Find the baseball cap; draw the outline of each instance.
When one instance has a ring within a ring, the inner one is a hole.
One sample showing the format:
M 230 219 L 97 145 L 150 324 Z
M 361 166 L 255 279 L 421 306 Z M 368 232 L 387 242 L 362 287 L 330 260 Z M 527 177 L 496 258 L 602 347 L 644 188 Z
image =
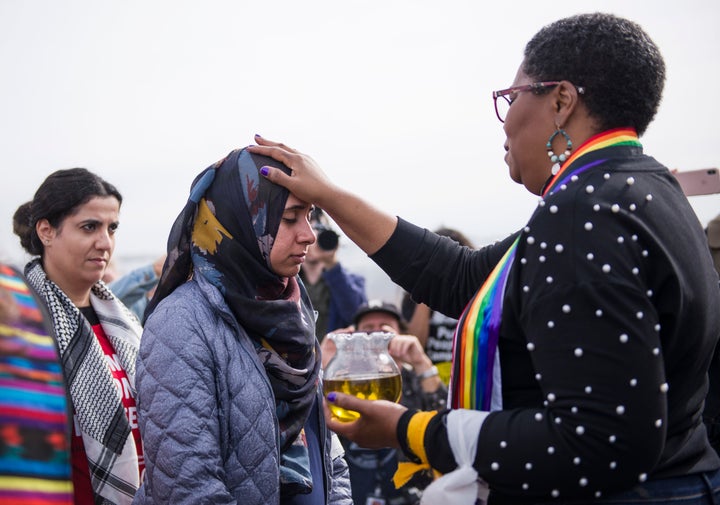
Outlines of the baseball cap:
M 370 300 L 369 302 L 360 306 L 353 317 L 353 323 L 356 327 L 360 319 L 367 314 L 371 313 L 380 312 L 386 313 L 397 318 L 399 322 L 402 322 L 402 318 L 399 309 L 394 304 L 378 300 Z

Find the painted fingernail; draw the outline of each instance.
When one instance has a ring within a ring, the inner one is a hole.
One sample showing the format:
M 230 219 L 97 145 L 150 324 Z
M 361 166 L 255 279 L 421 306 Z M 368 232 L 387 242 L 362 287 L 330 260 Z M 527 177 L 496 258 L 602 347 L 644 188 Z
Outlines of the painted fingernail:
M 267 176 L 269 172 L 269 168 L 264 166 L 260 169 L 260 173 L 264 176 Z
M 256 134 L 253 136 L 262 138 L 262 136 L 261 135 L 256 133 Z
M 330 392 L 327 396 L 327 400 L 334 403 L 336 400 L 336 393 L 334 392 Z

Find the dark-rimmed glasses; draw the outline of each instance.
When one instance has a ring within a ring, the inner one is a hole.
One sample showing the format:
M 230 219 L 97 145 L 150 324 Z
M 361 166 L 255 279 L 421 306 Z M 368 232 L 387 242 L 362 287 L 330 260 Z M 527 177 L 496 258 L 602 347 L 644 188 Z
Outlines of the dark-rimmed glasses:
M 517 86 L 492 92 L 496 115 L 501 122 L 505 123 L 505 118 L 510 107 L 515 100 L 517 94 L 530 91 L 536 94 L 541 94 L 548 89 L 557 86 L 562 81 L 546 81 L 542 82 L 537 82 L 525 85 Z M 576 86 L 578 93 L 584 94 L 584 87 L 580 86 Z M 501 98 L 504 100 L 497 100 Z

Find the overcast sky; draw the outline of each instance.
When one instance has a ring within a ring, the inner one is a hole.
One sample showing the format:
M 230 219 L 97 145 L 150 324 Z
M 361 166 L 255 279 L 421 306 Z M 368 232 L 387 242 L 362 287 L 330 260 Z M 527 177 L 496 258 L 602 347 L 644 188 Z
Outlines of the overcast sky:
M 599 10 L 623 15 L 641 24 L 660 47 L 668 68 L 664 100 L 655 121 L 641 140 L 647 152 L 671 168 L 683 170 L 720 166 L 720 29 L 720 2 L 712 0 L 674 2 L 611 0 L 549 3 L 536 1 L 486 2 L 478 0 L 246 1 L 116 0 L 0 0 L 0 163 L 3 171 L 0 204 L 0 257 L 20 265 L 27 260 L 12 232 L 11 217 L 17 206 L 30 199 L 42 180 L 55 169 L 84 165 L 116 185 L 124 196 L 116 256 L 126 266 L 157 256 L 164 248 L 169 227 L 186 199 L 190 181 L 200 171 L 235 148 L 249 144 L 256 132 L 311 154 L 332 178 L 387 210 L 431 229 L 442 225 L 458 228 L 480 243 L 505 236 L 525 223 L 538 199 L 510 180 L 503 159 L 503 131 L 494 114 L 491 91 L 510 86 L 527 40 L 542 26 L 562 16 Z M 720 195 L 690 198 L 703 225 L 720 211 Z M 340 250 L 355 269 L 366 271 L 350 243 Z M 381 293 L 381 287 L 370 280 L 370 297 Z

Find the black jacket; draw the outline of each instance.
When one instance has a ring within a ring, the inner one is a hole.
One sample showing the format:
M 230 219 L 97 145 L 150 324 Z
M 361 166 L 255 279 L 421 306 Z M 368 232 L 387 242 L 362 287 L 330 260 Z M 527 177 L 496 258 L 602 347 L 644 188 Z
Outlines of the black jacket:
M 636 482 L 720 468 L 720 460 L 710 445 L 702 419 L 703 404 L 708 388 L 707 371 L 720 330 L 720 291 L 703 230 L 695 214 L 670 172 L 636 147 L 618 146 L 586 154 L 578 163 L 600 158 L 607 160 L 545 197 L 520 233 L 520 240 L 506 289 L 499 346 L 502 372 L 503 410 L 491 413 L 482 425 L 475 467 L 491 488 L 491 503 L 520 503 L 553 497 L 590 497 L 632 487 Z M 372 258 L 417 301 L 456 318 L 518 234 L 480 250 L 470 250 L 401 220 L 391 239 Z M 448 445 L 442 415 L 427 428 L 428 456 L 433 467 L 445 473 L 456 466 Z

